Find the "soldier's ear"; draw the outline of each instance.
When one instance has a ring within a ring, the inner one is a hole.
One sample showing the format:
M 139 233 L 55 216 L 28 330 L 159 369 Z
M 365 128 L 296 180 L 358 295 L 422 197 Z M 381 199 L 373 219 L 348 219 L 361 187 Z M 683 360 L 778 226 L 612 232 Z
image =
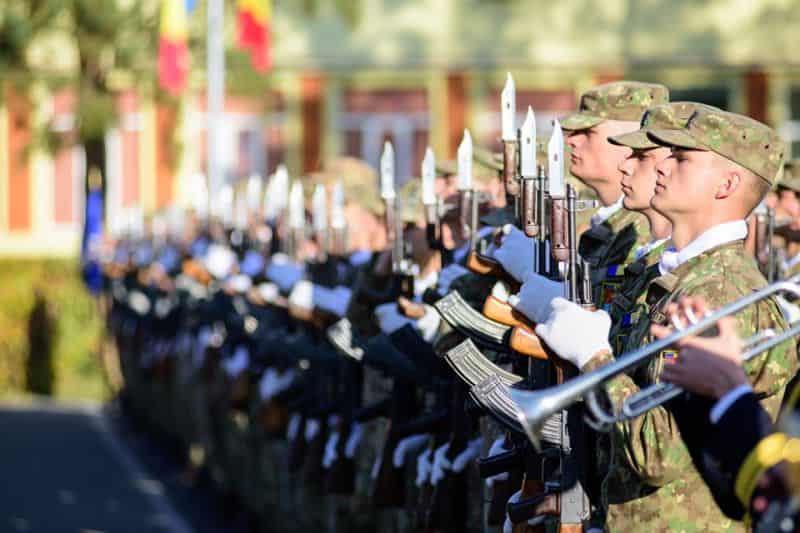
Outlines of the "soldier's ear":
M 742 186 L 744 181 L 742 173 L 736 169 L 731 169 L 724 173 L 718 182 L 715 198 L 718 199 L 724 199 L 731 196 Z

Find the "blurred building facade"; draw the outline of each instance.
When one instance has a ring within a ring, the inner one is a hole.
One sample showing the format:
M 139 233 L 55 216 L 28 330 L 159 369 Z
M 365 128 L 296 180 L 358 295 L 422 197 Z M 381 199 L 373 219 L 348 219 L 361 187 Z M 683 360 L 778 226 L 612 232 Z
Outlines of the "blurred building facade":
M 795 56 L 800 15 L 800 0 L 649 0 L 574 0 L 562 2 L 499 0 L 321 0 L 314 2 L 274 2 L 272 27 L 274 67 L 264 78 L 252 71 L 241 53 L 229 51 L 223 140 L 227 178 L 235 183 L 255 173 L 265 175 L 284 161 L 294 177 L 316 170 L 325 159 L 341 154 L 362 157 L 376 166 L 384 139 L 394 141 L 399 179 L 417 174 L 425 146 L 431 145 L 439 158 L 452 158 L 465 127 L 481 145 L 496 146 L 499 135 L 499 96 L 507 70 L 516 78 L 519 119 L 529 104 L 534 108 L 542 136 L 548 132 L 550 120 L 574 108 L 579 93 L 598 83 L 625 78 L 666 83 L 674 100 L 697 100 L 749 115 L 779 128 L 795 155 L 800 156 L 800 61 Z M 0 255 L 77 255 L 82 225 L 85 159 L 75 141 L 75 90 L 68 85 L 54 90 L 35 85 L 23 90 L 5 87 L 0 103 Z M 106 133 L 106 198 L 108 226 L 122 225 L 121 212 L 139 206 L 146 214 L 171 204 L 189 205 L 195 180 L 204 180 L 206 150 L 203 38 L 203 7 L 193 14 L 192 35 L 197 44 L 188 91 L 177 100 L 157 91 L 152 72 L 117 72 L 114 125 Z M 38 123 L 57 141 L 50 150 L 29 148 Z M 227 12 L 228 42 L 233 42 L 233 2 Z

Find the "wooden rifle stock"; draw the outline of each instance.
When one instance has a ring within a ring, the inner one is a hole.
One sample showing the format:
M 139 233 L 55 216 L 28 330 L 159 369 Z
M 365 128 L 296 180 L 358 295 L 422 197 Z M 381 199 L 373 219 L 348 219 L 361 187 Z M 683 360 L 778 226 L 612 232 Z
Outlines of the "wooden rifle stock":
M 404 296 L 398 298 L 397 305 L 398 309 L 403 316 L 416 320 L 422 318 L 425 313 L 425 305 L 414 302 Z
M 511 349 L 520 354 L 529 357 L 542 360 L 549 360 L 550 358 L 546 350 L 537 335 L 531 330 L 526 327 L 515 327 L 511 332 L 509 339 L 509 345 Z
M 485 316 L 495 321 L 508 326 L 525 328 L 531 331 L 535 329 L 536 324 L 531 321 L 525 316 L 514 308 L 509 304 L 490 294 L 486 299 L 482 311 Z
M 525 505 L 524 500 L 535 498 L 544 492 L 544 483 L 540 480 L 534 480 L 526 478 L 523 482 L 519 500 L 516 504 L 509 503 L 508 507 L 519 506 Z M 545 528 L 544 524 L 533 526 L 529 525 L 526 520 L 513 525 L 512 529 L 512 533 L 545 533 Z M 509 512 L 510 517 L 516 513 Z M 543 504 L 547 497 L 541 503 Z
M 517 291 L 519 287 L 519 282 L 506 272 L 500 263 L 493 259 L 482 255 L 475 251 L 469 253 L 466 263 L 467 269 L 476 274 L 490 276 L 494 277 L 510 286 L 513 292 Z

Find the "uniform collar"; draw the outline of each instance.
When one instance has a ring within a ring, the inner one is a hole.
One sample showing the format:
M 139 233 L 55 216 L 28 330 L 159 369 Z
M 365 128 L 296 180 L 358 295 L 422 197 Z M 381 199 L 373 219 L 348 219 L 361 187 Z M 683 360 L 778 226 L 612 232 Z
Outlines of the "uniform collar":
M 638 247 L 635 253 L 635 262 L 646 256 L 663 244 L 671 238 L 670 236 L 664 238 L 656 240 L 652 240 L 648 243 Z
M 592 216 L 590 220 L 591 227 L 594 227 L 602 224 L 608 220 L 611 216 L 623 208 L 623 204 L 624 194 L 614 203 L 608 206 L 600 207 Z
M 662 275 L 673 271 L 679 266 L 713 248 L 745 238 L 748 232 L 747 225 L 744 220 L 737 220 L 716 225 L 708 229 L 680 251 L 673 248 L 664 251 L 659 262 L 659 269 Z

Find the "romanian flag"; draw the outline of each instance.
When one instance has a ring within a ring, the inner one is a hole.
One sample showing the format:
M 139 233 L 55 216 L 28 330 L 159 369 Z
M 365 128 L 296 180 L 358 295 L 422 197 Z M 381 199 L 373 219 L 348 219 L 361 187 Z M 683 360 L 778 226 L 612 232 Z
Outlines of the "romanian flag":
M 173 94 L 178 94 L 186 88 L 189 67 L 189 57 L 187 41 L 187 7 L 186 0 L 163 0 L 161 9 L 158 63 L 158 70 L 159 84 L 162 89 Z
M 271 0 L 238 0 L 237 7 L 237 24 L 238 28 L 237 35 L 238 47 L 250 53 L 252 65 L 256 71 L 264 73 L 272 67 L 270 44 L 271 45 L 270 23 L 271 19 Z

